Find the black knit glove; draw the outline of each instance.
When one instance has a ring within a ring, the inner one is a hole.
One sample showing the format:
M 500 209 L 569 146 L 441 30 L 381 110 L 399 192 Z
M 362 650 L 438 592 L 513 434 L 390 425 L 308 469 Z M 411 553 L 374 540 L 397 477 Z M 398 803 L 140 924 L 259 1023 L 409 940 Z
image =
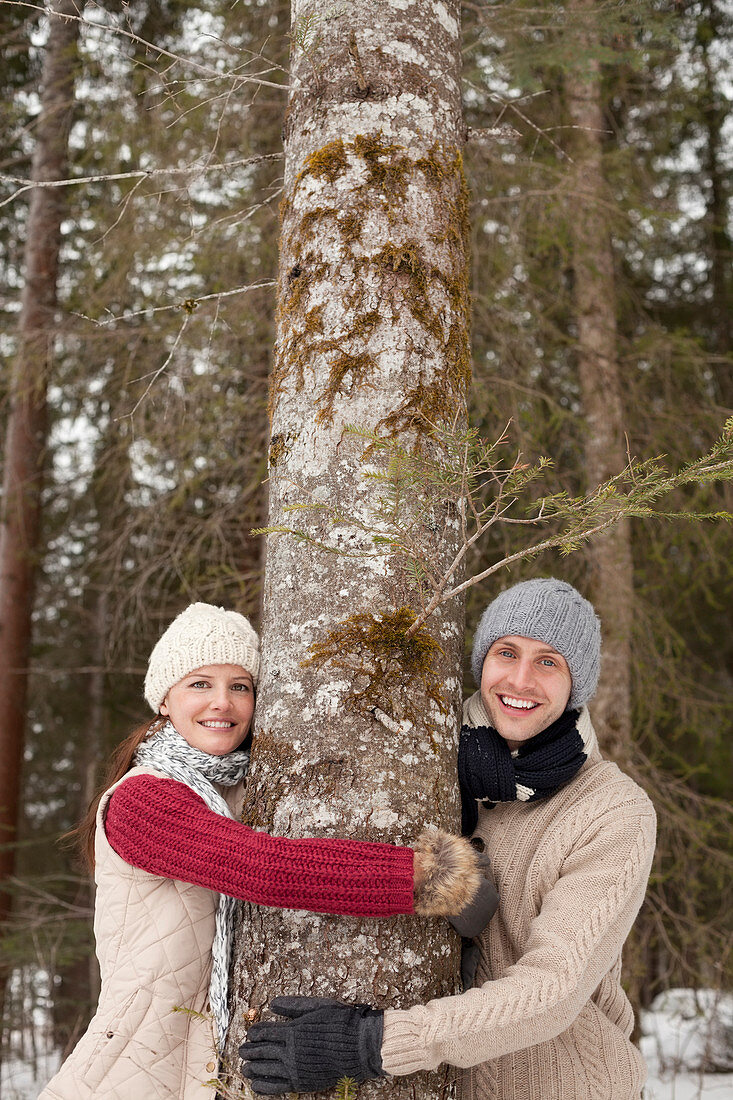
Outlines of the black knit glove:
M 464 938 L 462 941 L 461 954 L 461 985 L 464 992 L 474 987 L 476 974 L 480 957 L 480 952 L 478 944 L 473 940 Z
M 249 1079 L 254 1092 L 265 1095 L 327 1090 L 345 1076 L 359 1082 L 383 1076 L 381 1050 L 384 1013 L 365 1004 L 349 1005 L 330 998 L 284 996 L 273 999 L 269 1007 L 276 1014 L 290 1018 L 286 1021 L 262 1022 L 249 1026 L 246 1042 L 238 1049 L 244 1063 L 243 1076 Z
M 482 853 L 477 857 L 482 876 L 481 884 L 472 902 L 467 905 L 457 914 L 448 916 L 447 919 L 459 934 L 466 939 L 471 939 L 481 934 L 498 908 L 499 898 L 491 876 L 489 857 Z

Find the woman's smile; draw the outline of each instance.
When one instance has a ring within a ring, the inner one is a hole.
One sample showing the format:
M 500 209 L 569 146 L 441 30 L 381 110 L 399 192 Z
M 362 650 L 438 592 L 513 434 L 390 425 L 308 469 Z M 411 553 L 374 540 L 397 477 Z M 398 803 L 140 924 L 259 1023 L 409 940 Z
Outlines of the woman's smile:
M 180 735 L 193 747 L 215 756 L 224 755 L 240 747 L 248 735 L 254 709 L 254 688 L 251 674 L 240 665 L 210 665 L 196 669 L 170 689 L 160 709 L 162 714 L 168 717 Z

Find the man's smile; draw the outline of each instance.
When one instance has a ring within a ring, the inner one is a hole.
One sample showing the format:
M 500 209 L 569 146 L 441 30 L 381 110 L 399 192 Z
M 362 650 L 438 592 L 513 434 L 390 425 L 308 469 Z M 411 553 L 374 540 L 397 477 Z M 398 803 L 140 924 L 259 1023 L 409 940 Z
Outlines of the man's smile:
M 533 710 L 541 704 L 532 700 L 519 698 L 504 694 L 497 693 L 498 697 L 502 704 L 508 708 L 526 710 Z

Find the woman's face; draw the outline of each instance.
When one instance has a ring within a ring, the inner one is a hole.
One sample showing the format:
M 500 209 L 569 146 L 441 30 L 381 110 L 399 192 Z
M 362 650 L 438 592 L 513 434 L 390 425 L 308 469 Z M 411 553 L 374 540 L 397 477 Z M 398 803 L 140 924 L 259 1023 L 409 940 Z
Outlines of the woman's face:
M 240 665 L 210 665 L 194 670 L 171 688 L 160 707 L 160 713 L 169 718 L 177 731 L 191 746 L 214 756 L 222 756 L 238 748 L 246 738 L 252 720 L 254 708 L 254 687 L 251 674 Z

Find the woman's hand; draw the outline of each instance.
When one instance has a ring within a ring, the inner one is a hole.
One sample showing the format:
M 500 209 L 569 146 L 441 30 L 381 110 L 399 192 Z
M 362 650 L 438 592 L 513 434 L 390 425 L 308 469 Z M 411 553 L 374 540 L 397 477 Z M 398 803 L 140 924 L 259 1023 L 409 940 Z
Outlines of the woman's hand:
M 470 840 L 437 830 L 426 830 L 418 839 L 414 847 L 414 876 L 415 912 L 419 915 L 446 917 L 463 938 L 473 938 L 481 933 L 497 909 L 499 899 L 491 877 L 489 858 L 477 849 Z

